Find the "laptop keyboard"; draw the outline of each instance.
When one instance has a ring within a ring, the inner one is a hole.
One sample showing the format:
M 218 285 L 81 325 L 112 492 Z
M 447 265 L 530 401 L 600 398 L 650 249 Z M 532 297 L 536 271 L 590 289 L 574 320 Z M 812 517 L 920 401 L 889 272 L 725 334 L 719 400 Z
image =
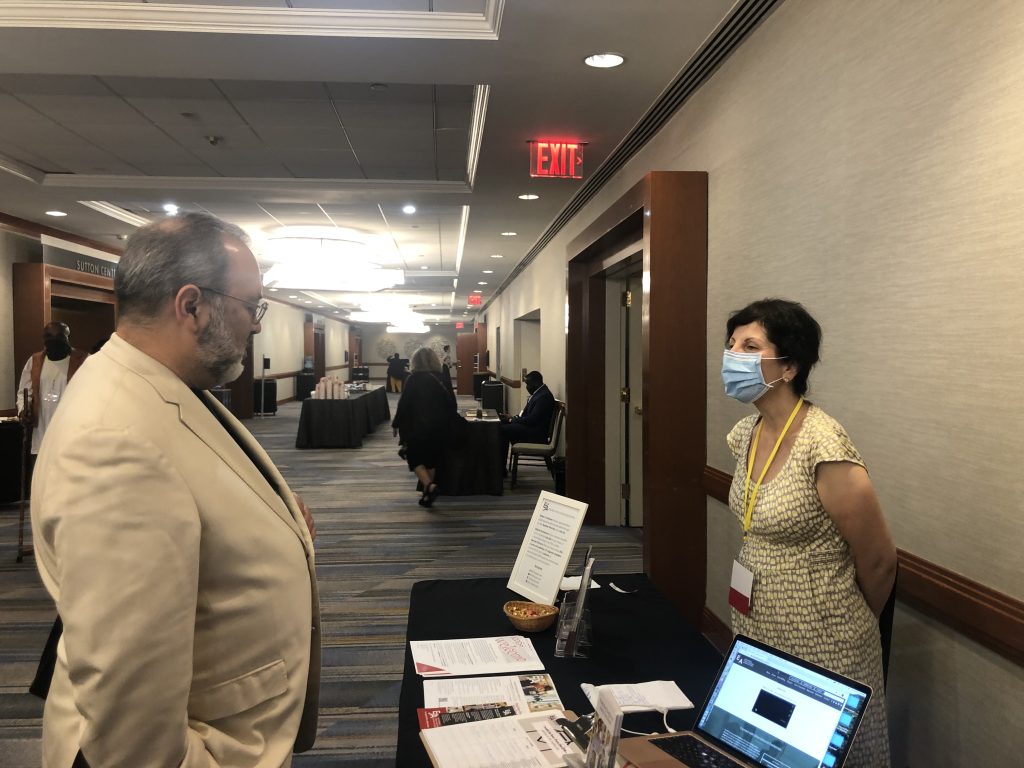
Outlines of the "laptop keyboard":
M 711 748 L 691 735 L 683 734 L 677 736 L 655 739 L 650 742 L 673 757 L 694 768 L 745 768 L 742 764 Z

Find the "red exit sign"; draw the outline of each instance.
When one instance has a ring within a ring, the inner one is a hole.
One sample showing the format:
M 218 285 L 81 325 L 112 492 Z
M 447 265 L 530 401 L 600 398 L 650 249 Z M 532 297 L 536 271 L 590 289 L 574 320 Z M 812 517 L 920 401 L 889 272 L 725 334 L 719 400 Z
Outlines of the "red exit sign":
M 582 175 L 580 168 L 583 161 L 583 151 L 584 143 L 547 140 L 528 141 L 530 148 L 530 177 L 569 178 L 581 179 Z
M 478 306 L 482 304 L 482 298 L 480 295 L 472 294 L 467 297 L 468 299 L 468 305 L 476 305 Z
M 464 323 L 460 321 L 455 323 L 455 327 L 457 330 L 465 328 L 464 327 Z

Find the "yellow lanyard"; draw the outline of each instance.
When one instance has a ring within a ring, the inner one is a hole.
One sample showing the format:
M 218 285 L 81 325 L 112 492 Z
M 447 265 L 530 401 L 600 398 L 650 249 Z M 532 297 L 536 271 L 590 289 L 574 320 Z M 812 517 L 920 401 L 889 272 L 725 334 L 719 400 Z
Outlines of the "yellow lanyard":
M 748 495 L 753 466 L 755 459 L 763 421 L 758 424 L 750 451 L 744 489 L 744 513 L 743 530 L 745 536 L 751 525 L 753 511 L 760 486 L 801 406 L 805 400 L 801 397 L 791 413 L 762 470 L 748 501 Z

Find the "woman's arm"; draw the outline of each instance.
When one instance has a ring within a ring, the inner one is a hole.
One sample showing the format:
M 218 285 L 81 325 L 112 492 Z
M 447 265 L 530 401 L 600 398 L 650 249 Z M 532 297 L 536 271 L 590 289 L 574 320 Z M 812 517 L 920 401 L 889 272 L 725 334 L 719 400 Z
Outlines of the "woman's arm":
M 876 616 L 880 614 L 888 598 L 894 582 L 896 570 L 896 551 L 871 480 L 863 467 L 849 462 L 825 462 L 818 465 L 816 482 L 819 495 L 825 509 L 850 547 L 855 566 L 857 581 L 868 605 Z

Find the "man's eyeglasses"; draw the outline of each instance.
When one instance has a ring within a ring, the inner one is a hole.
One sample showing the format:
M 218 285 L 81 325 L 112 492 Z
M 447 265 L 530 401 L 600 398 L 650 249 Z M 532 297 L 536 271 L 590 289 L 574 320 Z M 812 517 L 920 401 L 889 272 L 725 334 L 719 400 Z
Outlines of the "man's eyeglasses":
M 264 300 L 257 303 L 247 301 L 232 295 L 214 289 L 198 286 L 203 291 L 207 291 L 242 303 L 248 310 L 252 318 L 252 323 L 259 323 L 266 313 L 269 307 L 268 302 Z

